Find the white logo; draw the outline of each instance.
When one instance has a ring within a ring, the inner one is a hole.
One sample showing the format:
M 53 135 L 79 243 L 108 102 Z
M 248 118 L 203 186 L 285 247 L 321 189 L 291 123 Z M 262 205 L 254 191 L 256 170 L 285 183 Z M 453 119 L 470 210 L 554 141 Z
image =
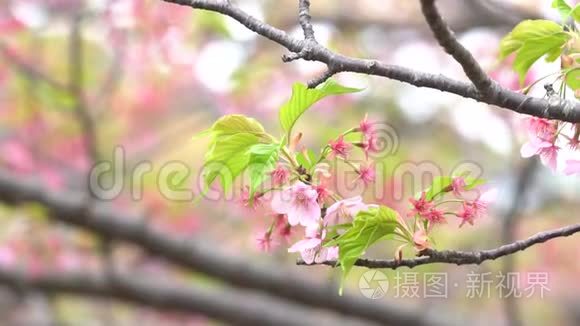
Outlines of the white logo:
M 370 299 L 379 299 L 383 298 L 386 294 L 388 290 L 389 286 L 388 278 L 383 272 L 376 270 L 369 270 L 363 274 L 359 280 L 359 288 L 363 296 Z

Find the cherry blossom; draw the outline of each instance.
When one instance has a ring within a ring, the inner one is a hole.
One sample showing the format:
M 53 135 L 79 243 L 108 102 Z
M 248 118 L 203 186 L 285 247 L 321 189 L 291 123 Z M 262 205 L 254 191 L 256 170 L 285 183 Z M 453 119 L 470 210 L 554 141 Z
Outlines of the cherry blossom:
M 279 164 L 270 174 L 272 179 L 272 183 L 275 185 L 280 185 L 285 184 L 288 180 L 290 173 L 288 169 L 283 166 Z
M 331 156 L 339 156 L 345 159 L 346 159 L 350 150 L 352 146 L 351 144 L 345 141 L 344 142 L 344 137 L 345 136 L 341 135 L 337 139 L 329 142 L 329 144 L 331 151 Z
M 363 120 L 362 119 L 357 130 L 363 134 L 365 138 L 370 138 L 374 133 L 374 123 L 368 120 L 368 114 L 365 114 L 365 116 Z
M 320 263 L 326 261 L 338 259 L 338 247 L 331 247 L 329 248 L 321 246 L 326 236 L 326 229 L 321 230 L 320 225 L 313 225 L 306 228 L 305 234 L 305 238 L 292 245 L 288 250 L 288 252 L 300 252 L 302 258 L 307 264 Z
M 257 244 L 258 249 L 265 252 L 270 252 L 277 244 L 277 242 L 272 238 L 271 234 L 272 233 L 268 231 L 261 234 L 256 238 Z
M 451 186 L 453 194 L 457 197 L 461 197 L 461 192 L 464 192 L 466 189 L 466 183 L 464 178 L 462 177 L 454 177 L 452 181 Z
M 433 206 L 432 202 L 426 200 L 426 194 L 423 190 L 419 199 L 410 198 L 409 201 L 411 203 L 413 207 L 411 211 L 406 214 L 409 216 L 416 216 L 414 215 L 426 216 L 429 211 Z
M 359 167 L 359 168 L 357 172 L 358 174 L 357 180 L 361 180 L 365 185 L 366 186 L 374 182 L 376 177 L 375 168 L 373 164 L 364 164 Z
M 327 208 L 326 213 L 324 220 L 325 225 L 333 225 L 351 222 L 353 217 L 359 212 L 367 209 L 369 207 L 363 203 L 361 196 L 354 197 L 335 202 L 334 204 Z
M 440 210 L 433 208 L 431 208 L 431 209 L 422 215 L 420 215 L 432 223 L 442 224 L 447 222 L 444 216 L 444 212 Z
M 429 239 L 428 241 L 428 236 L 425 230 L 421 228 L 418 229 L 413 235 L 413 243 L 417 251 L 422 251 L 426 249 L 430 248 Z
M 314 225 L 319 222 L 321 215 L 321 208 L 317 200 L 318 196 L 316 189 L 299 181 L 297 181 L 293 186 L 289 187 L 282 191 L 278 191 L 274 192 L 271 204 L 272 208 L 276 213 L 283 214 L 287 214 L 289 224 L 294 226 L 299 224 L 305 226 Z

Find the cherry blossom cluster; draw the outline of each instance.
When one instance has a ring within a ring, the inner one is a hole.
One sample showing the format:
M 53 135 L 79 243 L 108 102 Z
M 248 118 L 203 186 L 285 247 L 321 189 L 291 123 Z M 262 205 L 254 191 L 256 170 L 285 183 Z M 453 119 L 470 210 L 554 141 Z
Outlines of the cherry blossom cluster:
M 543 119 L 545 118 L 530 117 L 525 120 L 525 129 L 528 136 L 528 141 L 522 146 L 521 151 L 522 157 L 526 158 L 538 155 L 543 163 L 554 171 L 558 170 L 559 155 L 565 152 L 565 154 L 574 157 L 579 157 L 580 151 L 580 124 L 573 125 L 559 121 Z M 563 172 L 568 175 L 580 174 L 580 159 L 571 158 L 564 161 Z
M 358 127 L 348 130 L 326 144 L 321 151 L 320 157 L 309 167 L 305 167 L 297 162 L 295 151 L 289 150 L 270 175 L 272 188 L 258 193 L 252 199 L 247 190 L 242 193 L 242 204 L 252 207 L 265 206 L 266 194 L 271 193 L 268 209 L 274 218 L 269 228 L 258 235 L 257 244 L 262 251 L 270 251 L 283 240 L 288 243 L 298 227 L 303 228 L 303 238 L 288 247 L 288 252 L 300 254 L 305 263 L 310 264 L 338 260 L 340 247 L 326 244 L 344 232 L 352 224 L 359 213 L 380 206 L 365 203 L 362 196 L 342 198 L 336 189 L 329 189 L 327 180 L 333 177 L 324 166 L 331 164 L 344 164 L 356 172 L 358 177 L 355 181 L 368 186 L 374 182 L 376 177 L 372 155 L 378 151 L 375 123 L 371 121 L 365 116 Z M 437 177 L 432 186 L 409 199 L 410 207 L 408 214 L 397 214 L 395 234 L 403 243 L 397 250 L 395 257 L 402 260 L 402 249 L 406 246 L 410 246 L 419 252 L 431 247 L 430 234 L 435 226 L 446 223 L 449 218 L 458 218 L 460 228 L 466 224 L 472 225 L 486 213 L 487 206 L 493 197 L 493 192 L 480 193 L 476 187 L 483 181 L 463 176 Z M 365 158 L 364 162 L 358 164 L 351 160 L 352 151 L 356 148 L 360 149 Z M 297 149 L 301 134 L 290 143 L 289 148 Z M 346 141 L 349 134 L 360 134 L 358 141 Z

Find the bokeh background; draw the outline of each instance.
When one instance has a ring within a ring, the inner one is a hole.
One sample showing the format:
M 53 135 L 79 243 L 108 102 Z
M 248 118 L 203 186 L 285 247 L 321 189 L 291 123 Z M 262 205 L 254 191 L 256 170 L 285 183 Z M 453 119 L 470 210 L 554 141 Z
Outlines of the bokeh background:
M 0 5 L 0 166 L 16 175 L 43 183 L 51 191 L 86 191 L 87 176 L 95 162 L 85 140 L 88 131 L 77 111 L 82 107 L 94 121 L 98 161 L 113 160 L 116 148 L 124 150 L 123 192 L 109 203 L 121 210 L 141 212 L 149 217 L 148 223 L 173 234 L 207 240 L 220 250 L 256 263 L 266 261 L 338 289 L 339 271 L 325 266 L 295 266 L 296 256 L 286 253 L 288 245 L 299 239 L 303 231 L 296 230 L 289 240 L 278 238 L 279 245 L 267 254 L 257 249 L 256 238 L 272 222 L 268 206 L 253 210 L 243 206 L 238 196 L 229 200 L 178 201 L 165 198 L 161 189 L 172 189 L 157 172 L 171 162 L 183 162 L 177 173 L 189 173 L 184 185 L 195 189 L 207 144 L 203 138 L 191 139 L 223 114 L 238 113 L 258 118 L 272 135 L 280 133 L 276 112 L 289 96 L 293 82 L 305 82 L 324 71 L 322 64 L 300 61 L 283 64 L 280 58 L 287 50 L 252 33 L 230 18 L 152 0 L 1 0 Z M 526 136 L 521 127 L 523 116 L 430 89 L 422 89 L 381 78 L 344 73 L 336 77 L 343 85 L 366 88 L 362 93 L 325 99 L 308 112 L 295 129 L 304 133 L 302 144 L 314 151 L 341 132 L 357 125 L 367 112 L 372 119 L 388 123 L 395 131 L 396 150 L 383 159 L 379 182 L 382 194 L 366 189 L 366 201 L 386 203 L 405 214 L 409 207 L 406 197 L 420 190 L 414 181 L 395 176 L 402 163 L 413 163 L 420 172 L 426 161 L 435 165 L 446 175 L 468 162 L 500 193 L 486 218 L 460 229 L 455 221 L 436 230 L 437 247 L 465 250 L 494 247 L 544 230 L 574 223 L 578 219 L 580 180 L 554 173 L 534 160 L 523 160 L 518 151 Z M 528 325 L 580 325 L 579 305 L 580 239 L 562 238 L 529 249 L 512 257 L 478 266 L 433 265 L 397 271 L 412 288 L 418 288 L 419 298 L 410 298 L 395 290 L 397 272 L 385 271 L 391 285 L 385 297 L 377 300 L 386 305 L 400 305 L 476 325 L 507 325 L 516 318 Z M 312 1 L 311 12 L 318 41 L 344 55 L 375 59 L 419 70 L 466 80 L 460 68 L 434 42 L 415 1 L 358 0 Z M 99 270 L 102 266 L 97 239 L 92 235 L 49 221 L 42 207 L 33 204 L 16 207 L 0 205 L 0 264 L 24 267 L 39 274 L 44 271 Z M 0 325 L 191 325 L 220 323 L 202 316 L 167 313 L 122 303 L 65 296 L 45 296 L 34 293 L 17 296 L 2 292 L 0 303 Z M 521 20 L 531 18 L 559 19 L 548 0 L 494 1 L 440 0 L 441 10 L 462 42 L 501 85 L 518 90 L 517 77 L 507 64 L 496 61 L 499 39 Z M 129 246 L 115 245 L 115 258 L 121 269 L 145 271 L 157 277 L 216 287 L 221 285 L 207 276 L 180 269 Z M 295 0 L 242 0 L 233 2 L 256 17 L 301 38 Z M 443 272 L 448 276 L 448 298 L 424 298 L 424 273 Z M 518 272 L 523 298 L 505 299 L 497 287 L 500 274 Z M 526 298 L 527 275 L 534 272 L 547 273 L 549 291 Z M 489 273 L 490 292 L 470 298 L 468 284 L 472 274 Z M 151 164 L 154 171 L 145 175 L 142 198 L 134 199 L 131 174 L 141 164 Z M 358 281 L 366 269 L 354 268 L 344 291 L 362 298 Z M 532 70 L 528 83 L 558 69 L 558 64 L 539 63 Z M 395 248 L 382 243 L 366 253 L 369 257 L 390 258 Z M 541 85 L 531 94 L 545 96 Z

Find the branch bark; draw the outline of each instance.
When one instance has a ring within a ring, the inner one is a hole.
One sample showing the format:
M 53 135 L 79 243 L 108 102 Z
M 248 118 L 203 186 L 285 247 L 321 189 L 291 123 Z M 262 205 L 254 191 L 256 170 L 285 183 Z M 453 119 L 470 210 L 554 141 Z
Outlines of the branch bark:
M 449 27 L 440 14 L 435 4 L 435 0 L 421 0 L 421 9 L 428 25 L 437 41 L 445 51 L 453 57 L 462 67 L 464 72 L 476 87 L 482 94 L 491 94 L 497 86 L 488 76 L 468 50 L 460 44 L 454 34 Z
M 6 172 L 0 171 L 0 202 L 15 205 L 30 202 L 35 202 L 46 207 L 48 215 L 55 220 L 91 231 L 99 235 L 105 235 L 114 240 L 120 240 L 134 244 L 147 251 L 182 266 L 223 280 L 238 287 L 257 289 L 288 299 L 317 307 L 338 311 L 343 314 L 384 324 L 395 325 L 430 325 L 439 324 L 436 319 L 415 311 L 411 311 L 385 304 L 362 299 L 350 295 L 338 296 L 334 288 L 323 287 L 309 280 L 283 270 L 279 266 L 250 264 L 242 257 L 232 257 L 219 252 L 217 246 L 187 238 L 172 236 L 147 226 L 143 217 L 121 213 L 118 209 L 112 210 L 102 204 L 96 205 L 90 210 L 86 210 L 82 194 L 68 193 L 51 193 L 45 191 L 34 183 L 21 179 Z
M 310 47 L 309 54 L 302 59 L 323 62 L 333 73 L 352 72 L 384 77 L 420 87 L 432 88 L 510 110 L 516 112 L 544 118 L 559 120 L 575 123 L 580 122 L 580 103 L 563 100 L 557 105 L 551 104 L 546 100 L 525 95 L 500 87 L 494 87 L 493 91 L 488 94 L 483 94 L 472 84 L 444 76 L 415 71 L 404 67 L 390 65 L 374 60 L 368 60 L 349 57 L 333 52 L 321 45 L 305 40 L 299 40 L 292 37 L 283 31 L 265 23 L 251 16 L 228 1 L 194 0 L 162 0 L 167 2 L 219 13 L 231 17 L 249 29 L 283 46 L 290 51 L 296 54 L 304 53 L 305 48 Z

